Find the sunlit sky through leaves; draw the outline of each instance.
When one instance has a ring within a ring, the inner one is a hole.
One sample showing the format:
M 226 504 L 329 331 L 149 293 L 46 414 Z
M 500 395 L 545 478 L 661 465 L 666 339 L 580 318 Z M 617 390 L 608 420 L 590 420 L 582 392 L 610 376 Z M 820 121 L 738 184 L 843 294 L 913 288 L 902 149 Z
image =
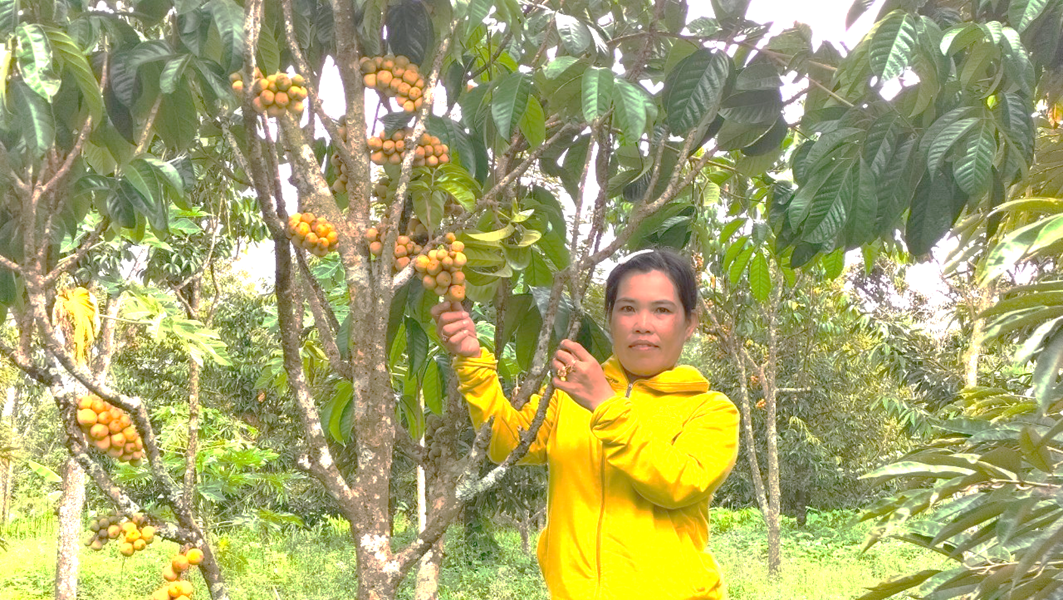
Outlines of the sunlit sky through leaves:
M 816 47 L 823 42 L 830 42 L 845 53 L 859 42 L 871 27 L 883 1 L 877 0 L 851 28 L 845 28 L 845 18 L 853 0 L 751 0 L 747 16 L 753 22 L 772 23 L 772 36 L 801 22 L 809 26 L 813 33 L 813 42 Z M 246 272 L 248 278 L 271 288 L 274 264 L 272 242 L 266 242 L 252 247 L 237 261 L 236 270 Z M 944 285 L 941 280 L 939 261 L 934 261 L 909 268 L 908 284 L 931 298 L 932 305 L 944 301 Z M 330 64 L 325 68 L 333 70 L 332 85 L 327 81 L 323 83 L 322 92 L 327 113 L 337 118 L 343 113 L 343 101 L 334 67 Z M 707 0 L 689 0 L 689 19 L 712 15 L 711 3 Z M 284 193 L 289 212 L 298 210 L 294 189 L 287 185 Z M 806 85 L 802 82 L 783 89 L 783 96 L 787 99 Z M 613 264 L 609 261 L 599 267 L 599 275 L 603 278 Z M 853 251 L 846 262 L 853 263 L 860 261 L 859 251 Z M 376 106 L 374 101 L 367 107 L 369 116 L 375 113 Z M 593 198 L 597 191 L 588 188 L 586 197 Z M 800 116 L 788 113 L 787 119 L 793 121 Z M 564 203 L 573 211 L 573 205 L 570 200 Z M 288 173 L 282 173 L 282 181 L 286 181 Z

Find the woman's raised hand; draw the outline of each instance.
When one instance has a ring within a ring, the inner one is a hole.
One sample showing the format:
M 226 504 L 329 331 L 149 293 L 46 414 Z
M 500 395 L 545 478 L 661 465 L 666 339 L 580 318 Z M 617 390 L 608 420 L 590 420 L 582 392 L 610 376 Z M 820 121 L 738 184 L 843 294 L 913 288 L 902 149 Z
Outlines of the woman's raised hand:
M 580 344 L 572 340 L 564 339 L 560 343 L 552 364 L 555 374 L 552 381 L 555 387 L 565 392 L 584 408 L 593 411 L 598 405 L 616 395 L 607 380 L 601 367 L 595 358 Z
M 474 324 L 470 314 L 463 308 L 460 302 L 442 302 L 430 308 L 430 313 L 436 322 L 436 328 L 442 346 L 449 352 L 456 355 L 475 358 L 480 356 L 481 350 Z

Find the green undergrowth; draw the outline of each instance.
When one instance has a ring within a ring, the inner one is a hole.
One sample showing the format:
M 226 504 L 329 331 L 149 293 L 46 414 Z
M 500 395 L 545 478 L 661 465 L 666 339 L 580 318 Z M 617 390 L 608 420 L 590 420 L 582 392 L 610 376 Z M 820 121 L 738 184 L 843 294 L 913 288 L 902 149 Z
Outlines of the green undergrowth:
M 852 512 L 812 513 L 803 529 L 785 517 L 783 524 L 783 571 L 777 579 L 768 578 L 765 528 L 758 512 L 748 509 L 738 511 L 714 510 L 711 547 L 724 572 L 732 600 L 851 600 L 882 579 L 944 564 L 933 554 L 901 542 L 884 541 L 861 553 L 868 525 L 852 525 Z M 271 598 L 326 600 L 355 597 L 354 546 L 344 522 L 331 519 L 309 529 L 266 530 L 234 529 L 216 537 L 215 547 L 230 585 L 232 600 Z M 529 541 L 530 553 L 524 553 L 519 534 L 510 528 L 491 531 L 497 546 L 488 549 L 482 540 L 466 539 L 460 526 L 448 534 L 440 595 L 445 600 L 544 600 L 548 598 L 534 555 L 535 537 Z M 115 600 L 144 600 L 161 582 L 161 570 L 178 548 L 174 543 L 160 542 L 125 560 L 111 544 L 101 552 L 82 551 L 79 598 Z M 10 539 L 7 551 L 0 550 L 0 600 L 34 600 L 51 598 L 55 556 L 54 525 L 42 529 L 39 535 Z M 208 598 L 204 582 L 197 572 L 192 579 L 199 599 Z M 399 594 L 402 599 L 412 598 L 412 576 Z M 400 525 L 395 543 L 401 543 L 413 534 Z

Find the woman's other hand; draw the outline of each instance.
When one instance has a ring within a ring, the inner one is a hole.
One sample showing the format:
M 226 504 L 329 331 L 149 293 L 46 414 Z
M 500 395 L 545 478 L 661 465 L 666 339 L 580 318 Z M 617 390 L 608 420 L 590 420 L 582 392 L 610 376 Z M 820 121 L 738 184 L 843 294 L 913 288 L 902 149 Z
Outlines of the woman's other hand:
M 463 308 L 460 302 L 442 302 L 430 308 L 430 313 L 436 322 L 436 329 L 442 346 L 451 354 L 473 358 L 480 356 L 481 350 L 474 324 L 470 314 Z
M 555 374 L 552 380 L 554 386 L 565 392 L 579 404 L 592 412 L 598 405 L 614 396 L 615 394 L 605 377 L 601 366 L 593 356 L 577 342 L 565 339 L 561 341 L 552 364 Z

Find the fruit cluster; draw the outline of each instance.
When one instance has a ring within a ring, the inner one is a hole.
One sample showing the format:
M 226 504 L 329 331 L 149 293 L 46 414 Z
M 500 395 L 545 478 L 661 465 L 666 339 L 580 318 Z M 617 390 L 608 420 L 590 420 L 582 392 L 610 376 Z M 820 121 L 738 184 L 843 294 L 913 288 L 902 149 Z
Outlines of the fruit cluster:
M 345 164 L 341 157 L 338 147 L 339 143 L 346 143 L 347 139 L 346 129 L 346 125 L 339 125 L 338 130 L 340 140 L 334 141 L 330 161 L 336 168 L 336 178 L 331 187 L 332 190 L 337 193 L 346 193 L 347 189 L 348 176 Z
M 85 541 L 85 545 L 96 551 L 102 550 L 103 546 L 112 540 L 119 541 L 119 552 L 126 557 L 132 556 L 135 552 L 143 550 L 155 540 L 155 528 L 149 524 L 147 518 L 139 513 L 134 514 L 131 518 L 127 518 L 116 512 L 111 512 L 106 516 L 90 521 L 89 528 L 92 532 Z
M 368 138 L 367 143 L 371 153 L 370 158 L 373 163 L 379 165 L 390 164 L 397 165 L 402 162 L 405 152 L 406 139 L 411 131 L 410 127 L 397 130 L 389 136 L 384 133 Z M 440 138 L 425 133 L 420 137 L 414 150 L 415 156 L 413 165 L 417 167 L 424 166 L 433 167 L 450 162 L 449 147 L 441 142 Z
M 366 87 L 372 88 L 389 97 L 396 97 L 401 107 L 406 112 L 411 113 L 422 107 L 425 84 L 424 79 L 420 76 L 417 65 L 411 63 L 407 57 L 401 56 L 386 55 L 374 57 L 362 57 L 360 64 L 360 69 L 364 75 L 363 80 Z
M 323 218 L 317 217 L 309 212 L 291 214 L 286 231 L 287 236 L 293 244 L 306 250 L 322 258 L 331 251 L 335 250 L 338 242 L 338 235 L 331 223 Z
M 393 268 L 395 272 L 400 271 L 408 265 L 414 256 L 418 255 L 424 249 L 409 235 L 398 235 L 393 250 L 394 261 Z M 383 255 L 383 242 L 386 232 L 382 225 L 366 229 L 365 238 L 372 256 L 379 257 Z
M 254 96 L 252 104 L 256 112 L 273 117 L 278 117 L 286 110 L 298 116 L 304 111 L 304 101 L 307 96 L 304 77 L 298 74 L 291 76 L 283 72 L 279 72 L 266 76 L 256 68 L 254 75 L 254 81 L 250 87 L 250 93 Z M 239 95 L 243 93 L 247 87 L 243 81 L 241 73 L 237 72 L 230 75 L 230 79 L 233 91 Z
M 414 260 L 414 266 L 417 272 L 422 275 L 422 284 L 425 289 L 445 298 L 448 301 L 462 301 L 465 297 L 465 275 L 462 270 L 467 262 L 467 256 L 463 253 L 464 245 L 461 241 L 457 241 L 454 233 L 446 233 L 446 239 L 450 248 L 437 248 L 420 255 Z
M 204 557 L 203 553 L 200 549 L 193 547 L 186 552 L 177 554 L 163 570 L 163 578 L 167 583 L 158 588 L 151 596 L 151 600 L 189 600 L 195 590 L 190 581 L 180 579 L 181 575 L 191 567 L 200 564 Z
M 425 442 L 428 449 L 428 456 L 431 462 L 438 461 L 443 455 L 447 447 L 445 440 L 447 433 L 446 423 L 441 416 L 433 414 L 426 418 L 426 423 Z
M 82 430 L 99 450 L 118 460 L 129 463 L 133 466 L 139 466 L 143 458 L 143 442 L 127 413 L 95 395 L 91 394 L 81 398 L 78 403 L 77 420 Z

